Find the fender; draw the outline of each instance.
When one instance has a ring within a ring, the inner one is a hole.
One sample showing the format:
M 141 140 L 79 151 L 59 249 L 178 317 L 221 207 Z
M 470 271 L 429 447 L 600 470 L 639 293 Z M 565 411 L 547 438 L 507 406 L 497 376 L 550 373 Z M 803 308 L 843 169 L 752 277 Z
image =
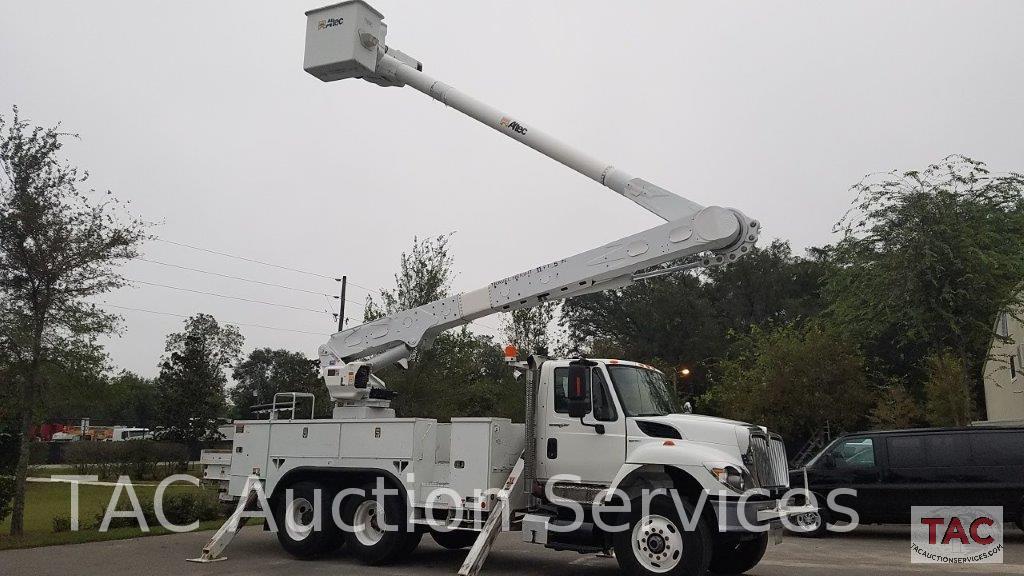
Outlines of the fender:
M 631 474 L 644 467 L 653 465 L 678 469 L 692 477 L 706 489 L 713 492 L 721 490 L 722 486 L 704 466 L 705 461 L 725 462 L 742 468 L 746 467 L 736 455 L 709 445 L 675 439 L 676 445 L 665 445 L 663 441 L 657 440 L 644 443 L 634 449 L 629 453 L 627 462 L 622 465 L 610 485 L 606 494 L 606 498 L 613 494 Z

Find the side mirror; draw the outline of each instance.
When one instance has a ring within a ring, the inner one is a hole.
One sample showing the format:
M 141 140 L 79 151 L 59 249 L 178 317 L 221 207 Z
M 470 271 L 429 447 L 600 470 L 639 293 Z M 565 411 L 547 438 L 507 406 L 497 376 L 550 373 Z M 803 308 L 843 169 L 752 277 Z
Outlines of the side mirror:
M 570 418 L 581 418 L 590 413 L 591 409 L 591 366 L 581 363 L 571 363 L 568 372 L 567 406 Z

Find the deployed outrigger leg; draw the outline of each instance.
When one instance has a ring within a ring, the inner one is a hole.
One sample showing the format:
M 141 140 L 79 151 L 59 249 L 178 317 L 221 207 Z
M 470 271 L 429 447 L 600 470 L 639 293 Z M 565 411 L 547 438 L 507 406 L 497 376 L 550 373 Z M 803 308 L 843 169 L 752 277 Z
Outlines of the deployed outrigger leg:
M 211 539 L 203 549 L 201 557 L 186 559 L 191 562 L 206 563 L 227 560 L 225 556 L 219 555 L 245 525 L 240 522 L 245 511 L 259 500 L 266 501 L 262 485 L 259 478 L 256 474 L 251 474 L 247 479 L 236 509 Z
M 502 526 L 502 517 L 508 512 L 509 496 L 513 490 L 519 489 L 524 468 L 524 459 L 520 457 L 502 488 L 498 494 L 497 501 L 459 571 L 459 576 L 477 576 L 482 568 L 493 543 Z

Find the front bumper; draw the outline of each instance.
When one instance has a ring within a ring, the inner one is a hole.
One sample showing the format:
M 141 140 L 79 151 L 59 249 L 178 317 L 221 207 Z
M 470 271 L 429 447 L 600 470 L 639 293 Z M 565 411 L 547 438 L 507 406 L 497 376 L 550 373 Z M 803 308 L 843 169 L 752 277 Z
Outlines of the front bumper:
M 787 506 L 780 500 L 727 500 L 716 503 L 719 530 L 726 532 L 759 532 L 780 527 L 783 519 L 806 513 L 816 511 L 816 507 L 811 505 L 795 506 Z

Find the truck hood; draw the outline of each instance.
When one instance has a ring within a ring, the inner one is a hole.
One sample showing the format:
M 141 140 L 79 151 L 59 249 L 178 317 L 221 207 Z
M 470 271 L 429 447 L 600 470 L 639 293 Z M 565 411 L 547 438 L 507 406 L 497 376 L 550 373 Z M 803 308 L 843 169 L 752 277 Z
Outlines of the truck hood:
M 663 416 L 652 416 L 634 417 L 638 421 L 649 421 L 671 426 L 679 431 L 684 439 L 704 443 L 725 445 L 737 447 L 741 438 L 745 438 L 751 425 L 743 422 L 722 418 L 703 415 L 687 414 L 671 414 Z

